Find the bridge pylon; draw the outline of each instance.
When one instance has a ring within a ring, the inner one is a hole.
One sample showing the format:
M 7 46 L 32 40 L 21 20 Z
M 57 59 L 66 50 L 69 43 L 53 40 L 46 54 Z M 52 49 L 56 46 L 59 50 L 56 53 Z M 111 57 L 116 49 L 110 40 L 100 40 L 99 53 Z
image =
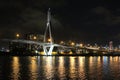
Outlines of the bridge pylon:
M 45 55 L 52 55 L 53 49 L 54 48 L 52 35 L 51 31 L 51 27 L 50 22 L 51 22 L 51 18 L 50 7 L 48 10 L 47 16 L 47 20 L 46 27 L 44 35 L 44 43 L 46 43 L 46 45 L 43 45 L 43 48 Z M 49 40 L 49 44 L 48 42 L 47 38 L 48 40 L 47 36 L 47 32 L 48 33 L 50 41 Z

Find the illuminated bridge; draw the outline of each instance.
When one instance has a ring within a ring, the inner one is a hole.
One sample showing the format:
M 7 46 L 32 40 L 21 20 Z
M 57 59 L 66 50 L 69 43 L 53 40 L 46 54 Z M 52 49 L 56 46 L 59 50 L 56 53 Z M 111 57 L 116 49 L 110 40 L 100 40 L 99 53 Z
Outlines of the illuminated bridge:
M 33 44 L 38 45 L 38 48 L 42 46 L 43 48 L 44 55 L 52 55 L 53 49 L 55 46 L 59 47 L 57 46 L 61 46 L 63 45 L 55 44 L 54 44 L 51 32 L 51 28 L 50 23 L 51 19 L 50 12 L 50 7 L 48 10 L 47 19 L 46 30 L 45 28 L 44 38 L 43 42 L 34 41 L 28 40 L 22 40 L 18 39 L 12 40 L 6 39 L 6 41 L 15 42 L 22 43 Z M 48 35 L 50 40 L 48 44 L 47 39 Z M 48 33 L 48 34 L 47 35 L 47 33 Z

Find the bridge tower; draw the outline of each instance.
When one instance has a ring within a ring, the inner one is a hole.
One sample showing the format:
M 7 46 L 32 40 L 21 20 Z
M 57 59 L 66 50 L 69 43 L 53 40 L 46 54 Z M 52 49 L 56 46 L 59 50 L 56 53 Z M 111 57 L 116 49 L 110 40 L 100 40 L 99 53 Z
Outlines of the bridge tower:
M 50 8 L 48 10 L 47 16 L 47 20 L 46 27 L 44 35 L 44 42 L 47 42 L 48 39 L 47 36 L 48 35 L 50 40 L 50 43 L 53 43 L 52 35 L 51 30 L 51 23 L 50 25 L 51 21 L 51 17 Z M 48 33 L 48 34 L 47 34 L 47 33 Z
M 47 16 L 47 20 L 46 27 L 44 35 L 44 43 L 47 43 L 47 44 L 43 46 L 43 48 L 45 55 L 52 55 L 53 48 L 54 48 L 52 35 L 51 30 L 51 26 L 50 21 L 51 23 L 51 18 L 50 7 L 48 10 Z M 49 39 L 49 43 L 48 44 L 48 39 Z M 48 33 L 48 34 L 47 35 L 47 33 Z M 49 37 L 50 38 L 48 38 L 48 37 Z

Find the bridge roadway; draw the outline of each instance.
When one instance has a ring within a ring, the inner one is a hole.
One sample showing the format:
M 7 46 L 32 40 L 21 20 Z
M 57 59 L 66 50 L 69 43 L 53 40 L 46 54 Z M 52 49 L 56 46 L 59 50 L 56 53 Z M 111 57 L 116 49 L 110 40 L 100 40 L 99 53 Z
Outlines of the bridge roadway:
M 12 42 L 22 43 L 27 44 L 33 44 L 38 45 L 38 48 L 42 46 L 43 48 L 43 52 L 44 50 L 45 55 L 52 55 L 53 49 L 55 47 L 65 47 L 65 46 L 57 44 L 52 43 L 48 43 L 37 41 L 26 40 L 18 39 L 11 39 L 13 40 L 9 39 L 3 39 L 3 41 Z M 49 49 L 48 50 L 48 48 L 49 48 Z

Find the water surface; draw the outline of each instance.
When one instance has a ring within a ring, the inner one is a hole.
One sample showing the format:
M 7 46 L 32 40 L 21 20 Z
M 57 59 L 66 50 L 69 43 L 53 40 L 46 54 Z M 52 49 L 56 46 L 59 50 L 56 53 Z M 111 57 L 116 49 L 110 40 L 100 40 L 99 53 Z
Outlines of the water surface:
M 69 57 L 71 56 L 27 56 L 23 57 L 13 56 L 0 56 L 0 80 L 47 80 L 51 79 L 56 80 L 92 80 L 119 80 L 120 78 L 120 57 L 89 57 L 73 56 Z

